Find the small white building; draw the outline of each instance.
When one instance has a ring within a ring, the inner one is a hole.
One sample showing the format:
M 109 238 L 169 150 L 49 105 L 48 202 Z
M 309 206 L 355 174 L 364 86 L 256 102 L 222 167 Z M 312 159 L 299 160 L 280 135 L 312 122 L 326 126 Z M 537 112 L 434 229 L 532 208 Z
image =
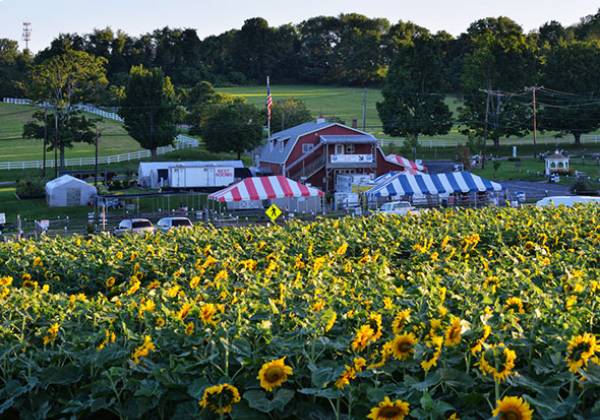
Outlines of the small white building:
M 556 173 L 561 174 L 565 174 L 569 173 L 570 169 L 569 164 L 569 157 L 556 150 L 554 154 L 550 155 L 545 158 L 545 175 L 549 176 Z
M 51 207 L 83 206 L 88 205 L 93 198 L 97 195 L 97 191 L 95 187 L 81 180 L 69 175 L 64 175 L 60 177 L 48 182 L 45 187 L 47 204 Z

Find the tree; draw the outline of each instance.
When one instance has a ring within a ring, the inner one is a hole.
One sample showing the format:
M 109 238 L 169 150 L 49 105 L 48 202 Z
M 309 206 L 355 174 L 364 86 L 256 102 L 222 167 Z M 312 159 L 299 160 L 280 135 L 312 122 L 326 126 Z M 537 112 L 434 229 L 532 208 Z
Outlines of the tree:
M 58 125 L 70 126 L 68 121 L 74 110 L 71 105 L 76 102 L 92 101 L 107 84 L 105 65 L 106 59 L 99 57 L 95 57 L 83 51 L 68 50 L 64 53 L 52 57 L 33 68 L 31 74 L 31 92 L 35 100 L 48 102 L 54 110 L 53 116 L 54 122 L 54 136 L 53 143 L 60 153 L 60 167 L 64 168 L 66 142 L 59 138 L 61 131 Z
M 25 96 L 26 82 L 26 75 L 29 70 L 29 66 L 32 58 L 28 50 L 20 52 L 18 48 L 18 42 L 10 39 L 0 38 L 0 97 L 20 97 Z
M 201 130 L 200 126 L 203 120 L 205 111 L 212 105 L 232 103 L 244 103 L 245 99 L 243 98 L 217 92 L 211 83 L 206 81 L 202 81 L 197 84 L 191 89 L 186 92 L 184 102 L 187 108 L 187 122 L 192 125 L 191 134 L 200 134 Z
M 176 135 L 176 114 L 175 91 L 169 77 L 165 76 L 159 68 L 148 69 L 141 65 L 132 67 L 124 98 L 119 113 L 124 120 L 125 127 L 128 132 L 142 147 L 151 151 L 152 156 L 156 157 L 157 147 L 171 145 Z
M 460 120 L 464 131 L 487 139 L 491 138 L 497 148 L 501 137 L 522 136 L 526 134 L 530 125 L 530 108 L 521 102 L 506 96 L 484 93 L 483 89 L 488 92 L 496 91 L 522 92 L 525 87 L 534 84 L 538 77 L 539 65 L 535 40 L 524 35 L 521 27 L 506 17 L 481 19 L 468 28 L 467 34 L 471 47 L 464 60 L 463 73 L 464 106 L 460 111 Z
M 88 118 L 79 111 L 73 111 L 68 115 L 64 113 L 59 113 L 55 116 L 58 120 L 58 126 L 47 126 L 47 121 L 51 121 L 55 119 L 54 113 L 47 113 L 40 111 L 36 111 L 32 117 L 33 119 L 25 124 L 23 128 L 23 138 L 44 139 L 44 147 L 46 151 L 50 151 L 59 150 L 64 152 L 65 148 L 72 148 L 76 142 L 81 142 L 89 144 L 94 143 L 97 133 L 97 123 L 100 119 L 94 119 Z M 54 142 L 47 142 L 48 139 L 58 139 L 58 143 Z M 55 131 L 58 127 L 58 133 Z
M 222 105 L 213 105 L 207 112 L 204 120 L 202 124 L 202 135 L 208 150 L 214 152 L 235 152 L 239 160 L 243 152 L 256 148 L 261 142 L 263 134 L 263 118 L 260 111 L 253 105 L 241 103 L 233 103 Z
M 311 120 L 313 119 L 309 110 L 304 102 L 298 99 L 292 98 L 287 98 L 289 99 L 278 100 L 274 102 L 272 110 L 272 127 L 275 129 L 279 129 L 284 130 L 288 128 L 293 127 Z
M 561 43 L 550 50 L 546 58 L 542 81 L 545 88 L 540 94 L 539 101 L 542 104 L 539 117 L 540 129 L 545 130 L 557 131 L 563 134 L 572 134 L 576 145 L 580 145 L 582 134 L 593 132 L 600 129 L 600 80 L 598 76 L 600 72 L 600 41 L 588 42 L 575 41 L 568 43 Z
M 409 148 L 417 147 L 419 135 L 436 135 L 448 133 L 452 126 L 452 114 L 444 100 L 445 96 L 439 93 L 443 80 L 440 51 L 441 47 L 439 41 L 424 28 L 420 28 L 414 32 L 413 36 L 397 43 L 395 47 L 397 51 L 396 58 L 391 66 L 382 91 L 383 101 L 377 103 L 377 109 L 383 124 L 384 132 L 389 135 L 406 137 Z

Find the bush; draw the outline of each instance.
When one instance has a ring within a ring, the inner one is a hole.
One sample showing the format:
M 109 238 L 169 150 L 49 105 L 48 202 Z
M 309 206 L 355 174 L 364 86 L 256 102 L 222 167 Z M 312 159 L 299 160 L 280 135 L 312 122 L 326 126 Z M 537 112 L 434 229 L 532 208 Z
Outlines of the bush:
M 42 178 L 28 178 L 17 181 L 16 190 L 16 194 L 22 199 L 45 198 L 45 185 L 47 181 Z

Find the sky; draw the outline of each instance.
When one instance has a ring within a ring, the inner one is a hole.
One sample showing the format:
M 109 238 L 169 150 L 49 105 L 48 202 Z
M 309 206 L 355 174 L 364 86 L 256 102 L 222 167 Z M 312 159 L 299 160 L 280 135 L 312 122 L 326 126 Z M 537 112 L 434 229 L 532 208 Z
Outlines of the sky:
M 491 16 L 508 16 L 517 21 L 527 32 L 553 19 L 567 25 L 575 23 L 583 16 L 596 13 L 600 7 L 598 0 L 366 0 L 131 0 L 0 0 L 0 37 L 21 40 L 22 22 L 31 22 L 33 31 L 30 48 L 34 51 L 44 48 L 60 33 L 72 32 L 87 33 L 94 29 L 109 26 L 114 30 L 121 29 L 133 35 L 139 35 L 165 26 L 197 29 L 200 38 L 242 26 L 245 19 L 258 16 L 265 18 L 274 26 L 289 23 L 297 23 L 314 16 L 356 12 L 372 17 L 385 17 L 393 23 L 399 20 L 410 20 L 433 31 L 445 30 L 456 36 L 464 31 L 470 23 L 480 18 Z

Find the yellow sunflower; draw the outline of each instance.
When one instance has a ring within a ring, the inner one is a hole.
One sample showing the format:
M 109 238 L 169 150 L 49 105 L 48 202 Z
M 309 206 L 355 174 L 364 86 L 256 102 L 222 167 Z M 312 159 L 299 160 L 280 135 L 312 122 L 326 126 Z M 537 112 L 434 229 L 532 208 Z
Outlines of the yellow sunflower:
M 410 315 L 411 311 L 410 309 L 406 309 L 406 310 L 401 311 L 397 314 L 392 323 L 392 327 L 394 334 L 399 335 L 410 320 Z
M 519 397 L 509 396 L 498 401 L 495 409 L 492 414 L 500 420 L 531 420 L 533 416 L 533 412 L 528 403 Z
M 217 414 L 221 415 L 226 414 L 231 412 L 234 404 L 240 402 L 241 398 L 238 390 L 235 386 L 228 384 L 219 384 L 221 385 L 216 385 L 206 388 L 200 401 L 199 404 L 201 408 L 210 410 Z
M 455 346 L 460 344 L 461 338 L 461 333 L 462 329 L 460 319 L 455 317 L 452 320 L 451 325 L 447 329 L 445 333 L 445 345 L 449 347 Z
M 513 372 L 513 368 L 515 367 L 516 353 L 502 344 L 496 346 L 492 346 L 486 351 L 482 353 L 479 365 L 483 373 L 491 375 L 497 383 L 503 383 Z M 501 356 L 504 360 L 502 361 L 499 359 Z M 496 368 L 496 366 L 501 366 L 501 368 Z
M 369 325 L 365 324 L 360 327 L 356 334 L 351 346 L 353 351 L 363 351 L 372 340 L 375 334 L 373 330 Z
M 210 325 L 214 325 L 217 323 L 216 322 L 213 317 L 215 316 L 217 312 L 217 306 L 211 303 L 208 303 L 201 306 L 200 311 L 200 317 L 203 323 L 206 324 Z
M 572 337 L 568 344 L 566 360 L 569 367 L 569 372 L 576 373 L 581 369 L 587 366 L 589 360 L 598 351 L 600 351 L 600 345 L 598 345 L 595 335 L 586 332 L 585 334 Z
M 522 300 L 520 298 L 516 297 L 512 297 L 508 299 L 507 299 L 505 304 L 505 308 L 509 311 L 511 311 L 514 313 L 523 314 L 525 313 Z
M 413 333 L 398 335 L 392 342 L 391 345 L 392 353 L 395 359 L 400 360 L 405 360 L 411 357 L 414 352 L 414 347 L 417 343 L 417 339 Z
M 477 341 L 471 348 L 471 355 L 475 355 L 481 351 L 485 342 L 490 335 L 492 330 L 490 326 L 488 325 L 484 325 L 483 328 L 483 333 L 481 338 L 477 340 Z
M 293 369 L 285 364 L 285 357 L 268 362 L 262 365 L 257 378 L 260 382 L 261 387 L 267 391 L 271 391 L 280 386 L 287 381 L 288 376 L 293 374 Z
M 382 317 L 380 314 L 376 313 L 371 313 L 369 317 L 368 323 L 371 328 L 373 329 L 374 333 L 372 340 L 374 342 L 380 339 L 382 335 Z
M 431 354 L 429 358 L 425 359 L 421 362 L 421 366 L 426 373 L 433 367 L 437 366 L 437 363 L 441 355 L 443 342 L 444 340 L 442 337 L 438 336 L 431 337 L 429 342 L 426 343 L 426 346 Z
M 400 400 L 391 401 L 389 397 L 386 396 L 377 406 L 372 408 L 370 413 L 367 417 L 368 419 L 377 420 L 403 420 L 410 412 L 409 405 L 407 402 Z

